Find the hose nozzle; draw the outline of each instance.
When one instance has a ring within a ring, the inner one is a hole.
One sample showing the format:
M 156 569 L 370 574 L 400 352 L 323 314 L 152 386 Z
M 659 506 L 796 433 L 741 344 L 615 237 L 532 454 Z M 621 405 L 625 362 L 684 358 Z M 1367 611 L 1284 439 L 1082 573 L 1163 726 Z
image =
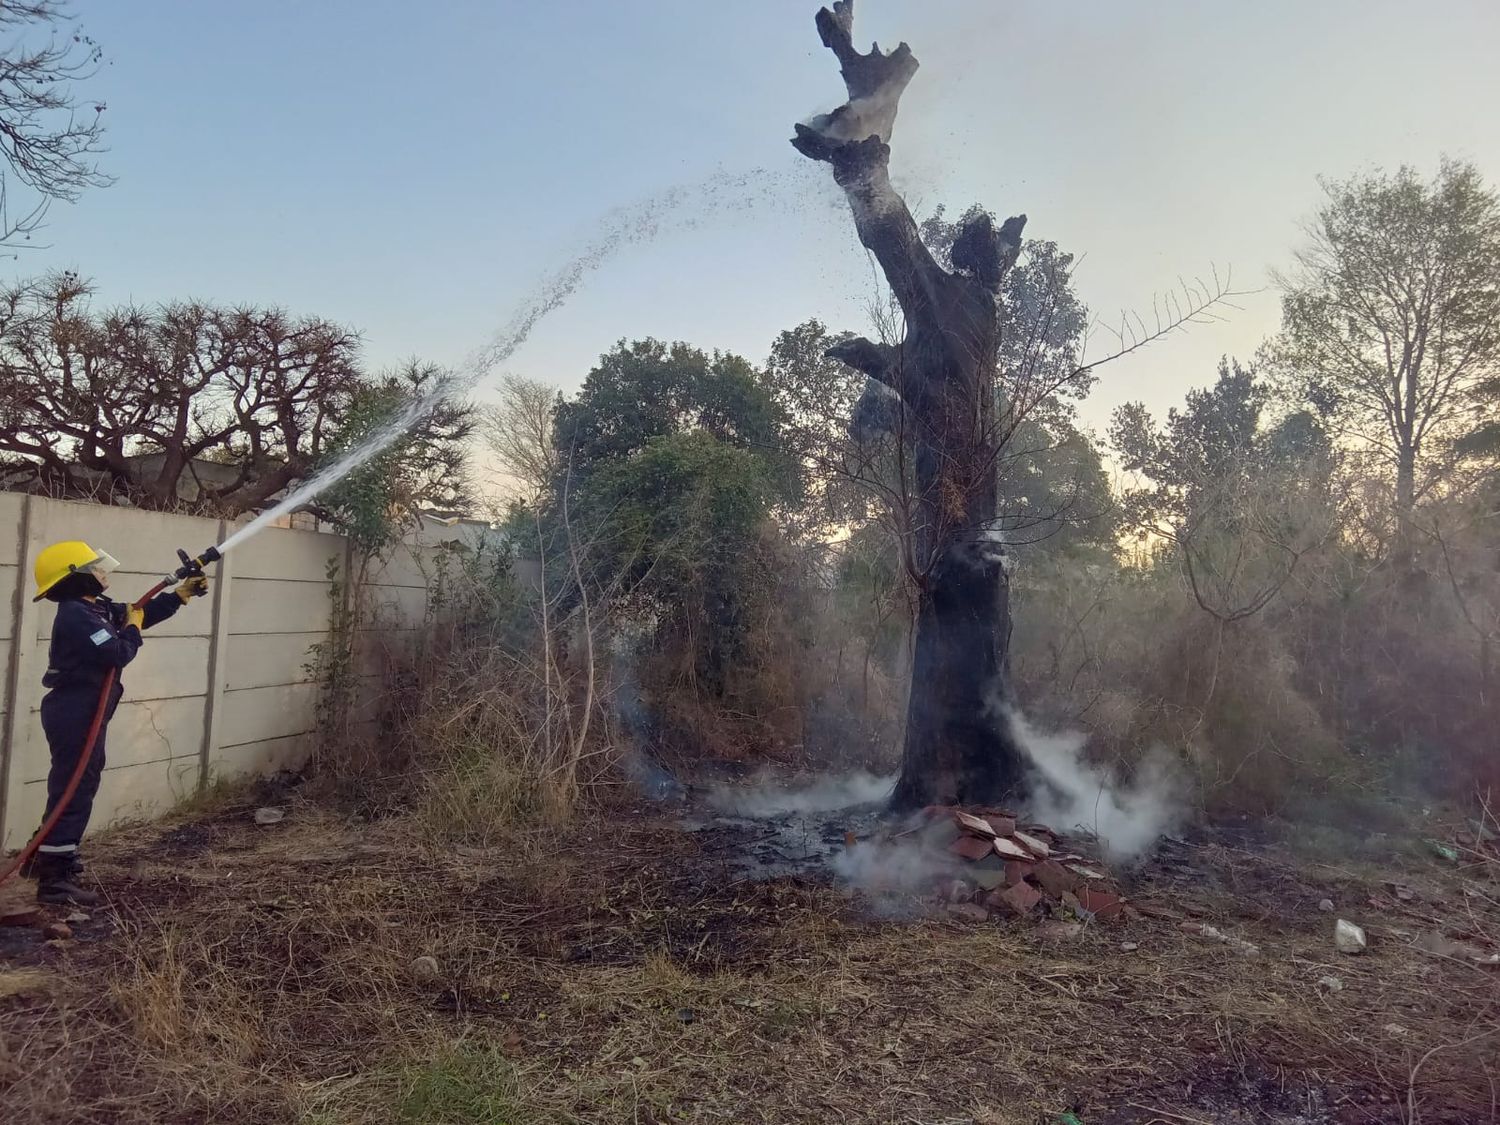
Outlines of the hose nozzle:
M 205 566 L 220 560 L 221 554 L 216 546 L 210 546 L 196 558 L 189 556 L 186 551 L 179 548 L 177 554 L 182 565 L 173 573 L 173 577 L 178 580 L 203 575 Z

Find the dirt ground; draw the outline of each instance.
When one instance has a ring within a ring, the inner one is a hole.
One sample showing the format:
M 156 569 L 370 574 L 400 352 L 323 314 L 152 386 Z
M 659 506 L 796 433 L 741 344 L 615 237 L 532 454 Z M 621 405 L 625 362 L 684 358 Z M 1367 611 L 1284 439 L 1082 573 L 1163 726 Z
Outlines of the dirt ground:
M 1114 924 L 962 922 L 932 911 L 879 918 L 858 897 L 804 876 L 748 877 L 738 859 L 753 842 L 742 825 L 687 824 L 672 810 L 623 807 L 528 848 L 439 849 L 406 817 L 360 822 L 295 798 L 280 824 L 257 826 L 252 801 L 234 801 L 190 819 L 117 831 L 90 847 L 90 863 L 110 903 L 50 943 L 36 927 L 0 929 L 0 1121 L 29 1122 L 866 1122 L 944 1125 L 1473 1122 L 1500 1121 L 1500 968 L 1473 959 L 1500 948 L 1500 893 L 1493 870 L 1400 852 L 1377 865 L 1296 859 L 1286 846 L 1217 834 L 1170 844 L 1126 885 L 1148 914 Z M 1335 952 L 1323 898 L 1369 930 L 1370 950 L 1359 957 Z M 1182 928 L 1203 921 L 1260 947 L 1253 957 Z

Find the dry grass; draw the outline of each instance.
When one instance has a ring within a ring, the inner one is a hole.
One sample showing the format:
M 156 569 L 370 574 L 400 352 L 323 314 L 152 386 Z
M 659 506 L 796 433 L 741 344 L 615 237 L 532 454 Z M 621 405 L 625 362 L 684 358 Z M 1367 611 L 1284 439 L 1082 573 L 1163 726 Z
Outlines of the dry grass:
M 259 830 L 242 811 L 192 826 L 129 829 L 94 857 L 113 900 L 114 934 L 25 954 L 52 982 L 0 999 L 0 1091 L 9 1121 L 424 1122 L 938 1122 L 1031 1125 L 1075 1106 L 1085 1122 L 1490 1121 L 1500 1007 L 1494 970 L 1415 950 L 1397 933 L 1410 918 L 1373 928 L 1373 952 L 1357 960 L 1332 953 L 1316 897 L 1354 903 L 1373 890 L 1352 873 L 1299 871 L 1287 862 L 1219 847 L 1194 852 L 1198 874 L 1163 871 L 1141 894 L 1185 907 L 1260 942 L 1266 955 L 1250 960 L 1155 917 L 1066 937 L 1042 927 L 866 921 L 833 889 L 737 880 L 727 862 L 743 841 L 617 813 L 534 845 L 529 860 L 504 847 L 438 848 L 418 816 L 356 826 L 301 802 L 280 826 Z M 1343 978 L 1342 992 L 1318 989 L 1327 974 Z

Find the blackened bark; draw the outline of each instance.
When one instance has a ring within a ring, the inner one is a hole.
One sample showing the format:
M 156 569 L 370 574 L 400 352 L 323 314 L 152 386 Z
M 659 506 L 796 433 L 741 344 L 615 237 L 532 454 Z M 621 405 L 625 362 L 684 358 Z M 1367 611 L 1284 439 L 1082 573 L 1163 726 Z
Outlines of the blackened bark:
M 918 589 L 917 634 L 901 776 L 892 800 L 898 810 L 932 803 L 1001 801 L 1019 794 L 1024 780 L 1023 762 L 1004 713 L 1010 620 L 1005 554 L 993 529 L 997 513 L 996 434 L 993 420 L 999 284 L 1018 253 L 1025 216 L 1012 217 L 997 231 L 983 214 L 963 229 L 953 251 L 954 273 L 940 267 L 923 243 L 909 209 L 888 182 L 888 142 L 900 94 L 918 67 L 905 43 L 892 52 L 857 53 L 852 44 L 853 0 L 846 0 L 818 13 L 817 30 L 841 62 L 849 103 L 796 129 L 793 145 L 806 156 L 828 162 L 849 201 L 860 239 L 880 263 L 906 318 L 907 338 L 895 348 L 856 339 L 829 352 L 897 393 L 896 438 L 912 451 L 914 491 L 911 570 Z

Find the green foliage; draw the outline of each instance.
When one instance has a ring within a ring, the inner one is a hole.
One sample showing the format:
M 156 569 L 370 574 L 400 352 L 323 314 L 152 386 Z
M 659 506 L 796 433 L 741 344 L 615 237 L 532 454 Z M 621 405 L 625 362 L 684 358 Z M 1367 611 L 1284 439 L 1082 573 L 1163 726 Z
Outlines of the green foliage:
M 686 344 L 647 339 L 618 345 L 603 356 L 586 379 L 576 398 L 557 405 L 553 442 L 564 471 L 585 479 L 598 467 L 627 459 L 645 449 L 652 440 L 696 429 L 732 446 L 758 450 L 762 456 L 775 460 L 779 487 L 788 498 L 797 495 L 796 467 L 781 453 L 781 414 L 756 369 L 743 358 L 727 353 L 708 354 Z
M 442 400 L 404 436 L 334 485 L 318 499 L 326 515 L 365 553 L 380 553 L 399 537 L 403 520 L 418 506 L 427 505 L 446 510 L 466 508 L 468 501 L 464 472 L 467 440 L 473 429 L 470 406 Z M 385 428 L 412 402 L 434 390 L 445 376 L 436 366 L 411 362 L 400 370 L 361 387 L 354 395 L 344 422 L 325 455 L 325 463 L 332 462 Z
M 787 513 L 795 527 L 814 533 L 827 532 L 832 525 L 869 519 L 872 498 L 863 476 L 881 474 L 882 466 L 866 464 L 864 452 L 850 438 L 850 425 L 856 405 L 865 389 L 866 377 L 849 366 L 826 355 L 827 349 L 844 337 L 833 335 L 815 318 L 781 333 L 774 343 L 766 367 L 766 383 L 784 418 L 782 431 L 788 452 L 799 464 L 807 489 L 802 503 Z
M 1279 279 L 1283 293 L 1283 330 L 1267 351 L 1289 394 L 1309 405 L 1370 456 L 1389 481 L 1400 523 L 1427 494 L 1465 485 L 1477 435 L 1495 409 L 1500 345 L 1500 200 L 1473 165 L 1444 159 L 1435 177 L 1425 182 L 1412 167 L 1322 184 L 1327 198 L 1308 228 L 1308 241 L 1297 253 L 1295 270 Z
M 999 526 L 1006 537 L 1009 551 L 1021 561 L 1077 554 L 1102 561 L 1115 555 L 1120 522 L 1116 503 L 1099 449 L 1089 435 L 1064 418 L 1054 418 L 1047 423 L 1027 421 L 1018 425 L 999 464 L 1001 508 Z

